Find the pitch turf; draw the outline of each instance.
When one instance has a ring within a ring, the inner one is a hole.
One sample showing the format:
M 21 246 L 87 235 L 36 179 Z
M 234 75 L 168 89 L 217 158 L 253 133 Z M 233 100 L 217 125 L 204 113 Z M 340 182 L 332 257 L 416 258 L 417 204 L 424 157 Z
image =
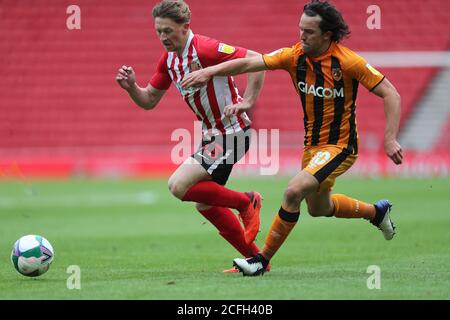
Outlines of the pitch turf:
M 262 277 L 244 277 L 240 274 L 223 274 L 222 269 L 230 267 L 232 259 L 238 255 L 193 208 L 192 204 L 175 201 L 166 189 L 166 181 L 100 181 L 80 180 L 57 182 L 34 182 L 4 181 L 0 183 L 0 299 L 450 299 L 450 203 L 449 199 L 450 183 L 449 179 L 427 180 L 396 179 L 386 180 L 360 179 L 339 179 L 334 191 L 372 202 L 385 197 L 394 202 L 393 215 L 398 233 L 392 241 L 385 241 L 380 232 L 366 221 L 329 218 L 311 218 L 304 209 L 300 221 L 272 263 L 272 271 Z M 16 239 L 29 233 L 43 235 L 52 243 L 55 250 L 55 260 L 48 273 L 38 278 L 25 278 L 14 270 L 9 259 L 12 246 Z M 275 212 L 279 209 L 282 192 L 288 181 L 283 179 L 264 179 L 238 180 L 234 178 L 228 186 L 243 191 L 257 189 L 263 194 L 262 229 L 258 241 L 261 246 Z M 69 265 L 78 265 L 81 269 L 81 290 L 69 290 L 66 285 L 69 275 L 66 271 Z M 369 265 L 378 265 L 381 271 L 381 289 L 368 290 L 367 284 Z

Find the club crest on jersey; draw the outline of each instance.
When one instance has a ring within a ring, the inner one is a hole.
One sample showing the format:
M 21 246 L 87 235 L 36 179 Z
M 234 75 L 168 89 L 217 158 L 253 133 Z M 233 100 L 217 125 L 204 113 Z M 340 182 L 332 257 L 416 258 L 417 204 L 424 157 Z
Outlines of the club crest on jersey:
M 336 81 L 340 81 L 342 78 L 342 70 L 339 68 L 332 68 L 332 75 L 334 80 Z
M 220 43 L 218 49 L 219 52 L 227 54 L 231 54 L 235 52 L 235 48 L 232 46 L 222 43 Z
M 193 63 L 189 64 L 189 71 L 192 72 L 196 71 L 201 69 L 201 67 L 199 63 L 197 62 L 191 62 Z

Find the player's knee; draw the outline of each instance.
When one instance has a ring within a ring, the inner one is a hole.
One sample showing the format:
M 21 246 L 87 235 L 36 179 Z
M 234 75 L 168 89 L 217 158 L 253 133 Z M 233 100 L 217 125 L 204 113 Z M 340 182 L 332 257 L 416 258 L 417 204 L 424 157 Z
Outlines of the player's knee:
M 184 184 L 176 180 L 169 179 L 168 186 L 169 190 L 176 198 L 181 199 L 182 199 L 186 191 Z
M 285 191 L 284 193 L 284 197 L 287 203 L 288 203 L 293 206 L 300 206 L 301 201 L 303 198 L 303 194 L 301 190 L 293 187 L 288 187 Z

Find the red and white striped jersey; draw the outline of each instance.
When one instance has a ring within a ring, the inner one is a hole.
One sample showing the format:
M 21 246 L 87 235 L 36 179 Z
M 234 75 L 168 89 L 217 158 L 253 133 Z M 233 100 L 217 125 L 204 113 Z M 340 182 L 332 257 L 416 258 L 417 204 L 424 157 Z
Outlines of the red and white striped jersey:
M 242 101 L 234 82 L 233 77 L 221 77 L 215 76 L 205 85 L 199 88 L 189 88 L 185 91 L 180 85 L 183 78 L 190 72 L 226 61 L 246 57 L 247 50 L 243 48 L 230 46 L 213 39 L 199 35 L 194 35 L 191 30 L 184 51 L 180 57 L 174 52 L 165 52 L 160 59 L 156 72 L 151 79 L 149 83 L 155 88 L 161 90 L 167 90 L 173 82 L 190 108 L 196 115 L 198 120 L 202 121 L 203 129 L 203 134 L 215 135 L 219 133 L 226 134 L 237 132 L 250 125 L 251 122 L 247 114 L 243 113 L 237 116 L 228 117 L 224 116 L 224 108 L 228 105 L 235 104 Z

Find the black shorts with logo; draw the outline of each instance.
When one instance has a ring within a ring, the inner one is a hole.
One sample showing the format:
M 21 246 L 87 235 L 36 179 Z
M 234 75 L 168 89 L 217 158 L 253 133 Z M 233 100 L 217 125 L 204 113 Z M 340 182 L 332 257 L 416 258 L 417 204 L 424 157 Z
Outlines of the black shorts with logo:
M 235 133 L 224 135 L 218 135 L 206 138 L 203 138 L 200 148 L 191 156 L 199 162 L 211 176 L 212 180 L 222 185 L 225 185 L 231 173 L 234 164 L 238 162 L 247 152 L 250 146 L 251 132 L 247 126 L 245 129 Z

